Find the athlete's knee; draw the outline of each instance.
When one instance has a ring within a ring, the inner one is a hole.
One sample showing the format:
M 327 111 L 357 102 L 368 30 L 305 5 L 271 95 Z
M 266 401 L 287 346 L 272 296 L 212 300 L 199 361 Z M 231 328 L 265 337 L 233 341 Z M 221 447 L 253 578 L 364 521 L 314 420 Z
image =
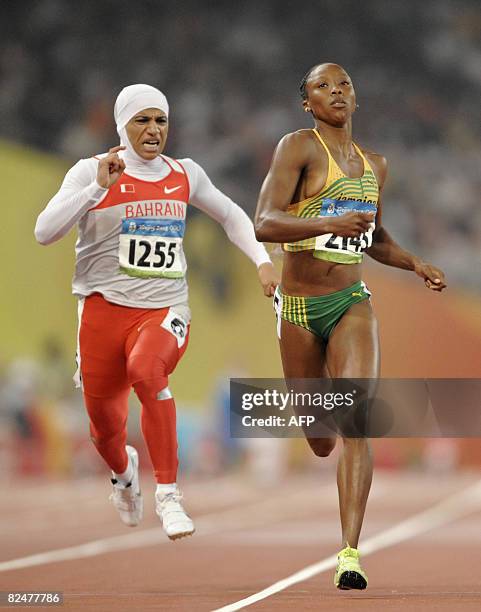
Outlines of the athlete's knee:
M 139 380 L 133 385 L 136 394 L 145 409 L 156 405 L 158 401 L 172 400 L 173 396 L 168 384 L 168 377 L 162 376 L 163 377 L 150 378 Z
M 125 424 L 119 424 L 116 428 L 111 425 L 104 427 L 100 427 L 91 425 L 90 430 L 90 438 L 93 444 L 97 447 L 105 447 L 113 445 L 122 440 L 126 435 L 126 431 Z
M 126 429 L 128 414 L 128 396 L 129 390 L 126 390 L 113 398 L 98 398 L 84 393 L 84 398 L 89 418 L 89 427 L 92 438 L 96 440 L 104 440 L 108 441 L 124 434 Z
M 127 373 L 130 384 L 134 385 L 141 381 L 158 378 L 165 378 L 168 374 L 166 363 L 158 356 L 154 355 L 146 355 L 139 354 L 137 355 L 130 356 L 127 362 Z
M 308 442 L 312 450 L 316 456 L 321 457 L 327 457 L 330 455 L 336 444 L 336 438 L 309 438 Z
M 164 388 L 163 384 L 157 385 L 157 387 L 163 387 L 159 389 L 161 390 L 156 391 L 156 400 L 160 401 L 173 399 L 173 396 L 171 391 L 167 383 L 165 387 Z M 165 384 L 169 381 L 165 380 Z

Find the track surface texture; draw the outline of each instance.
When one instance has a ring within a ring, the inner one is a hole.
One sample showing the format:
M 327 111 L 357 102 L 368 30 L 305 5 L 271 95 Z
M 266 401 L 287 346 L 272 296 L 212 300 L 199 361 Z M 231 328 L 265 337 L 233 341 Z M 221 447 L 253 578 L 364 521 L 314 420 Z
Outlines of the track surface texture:
M 454 611 L 481 610 L 481 474 L 471 472 L 450 475 L 376 472 L 360 545 L 363 566 L 370 577 L 367 591 L 339 591 L 333 587 L 333 564 L 341 540 L 334 473 L 305 476 L 291 475 L 275 486 L 260 486 L 237 476 L 184 484 L 185 505 L 195 521 L 197 531 L 192 537 L 171 543 L 163 533 L 153 509 L 153 487 L 144 486 L 145 516 L 142 525 L 134 529 L 123 527 L 108 500 L 109 486 L 108 480 L 44 483 L 10 483 L 3 487 L 0 533 L 0 591 L 64 591 L 63 611 L 202 611 L 247 609 L 263 611 L 312 610 Z

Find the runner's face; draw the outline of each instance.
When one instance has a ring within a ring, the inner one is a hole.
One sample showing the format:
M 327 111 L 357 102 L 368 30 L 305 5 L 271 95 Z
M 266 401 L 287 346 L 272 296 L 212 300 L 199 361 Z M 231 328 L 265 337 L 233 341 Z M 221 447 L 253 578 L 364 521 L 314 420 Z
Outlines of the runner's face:
M 309 108 L 315 118 L 337 127 L 345 125 L 355 110 L 356 106 L 355 92 L 350 78 L 343 68 L 335 64 L 321 64 L 313 70 L 307 82 L 306 89 L 307 98 L 303 103 L 304 108 Z
M 151 108 L 143 110 L 138 113 L 127 123 L 126 128 L 127 135 L 132 146 L 137 154 L 144 159 L 149 160 L 154 159 L 163 151 L 167 137 L 168 129 L 168 121 L 167 117 L 163 111 L 158 109 Z

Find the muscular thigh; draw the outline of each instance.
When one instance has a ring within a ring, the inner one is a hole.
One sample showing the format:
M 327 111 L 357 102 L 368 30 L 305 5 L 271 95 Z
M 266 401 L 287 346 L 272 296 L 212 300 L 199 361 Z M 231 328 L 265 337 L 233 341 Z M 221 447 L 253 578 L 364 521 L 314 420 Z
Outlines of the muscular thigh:
M 343 316 L 332 332 L 327 345 L 326 354 L 326 359 L 330 374 L 332 378 L 377 378 L 379 374 L 379 344 L 377 323 L 369 301 L 366 300 L 352 306 Z
M 187 348 L 189 333 L 189 325 L 177 318 L 172 313 L 166 317 L 165 312 L 161 314 L 150 316 L 143 321 L 139 327 L 132 331 L 128 338 L 126 345 L 127 371 L 129 382 L 134 385 L 136 381 L 165 377 L 172 373 Z
M 281 332 L 280 345 L 284 376 L 288 385 L 290 380 L 296 379 L 295 390 L 299 392 L 312 392 L 312 383 L 308 383 L 307 388 L 303 388 L 301 379 L 309 379 L 324 378 L 329 376 L 326 365 L 324 344 L 322 340 L 307 330 L 282 319 L 281 324 Z M 326 433 L 323 437 L 314 438 L 309 436 L 303 427 L 308 444 L 317 456 L 327 456 L 335 446 L 335 436 L 330 436 Z M 303 415 L 303 410 L 296 406 L 297 415 Z M 309 408 L 306 414 L 312 415 Z
M 325 350 L 322 340 L 309 331 L 302 327 L 293 324 L 283 319 L 281 322 L 281 332 L 279 341 L 284 375 L 285 379 L 302 378 L 318 378 L 326 375 L 325 366 Z
M 101 298 L 94 297 L 86 299 L 80 323 L 79 342 L 82 382 L 84 391 L 93 397 L 111 397 L 128 385 L 126 374 L 126 363 L 124 351 L 125 340 L 127 336 L 127 330 L 120 320 L 111 315 L 116 310 Z
M 379 345 L 377 325 L 369 300 L 365 300 L 352 306 L 343 316 L 332 332 L 328 342 L 326 356 L 332 378 L 348 379 L 344 382 L 350 384 L 351 379 L 363 379 L 357 381 L 357 400 L 369 399 L 375 396 L 379 371 Z M 349 437 L 353 435 L 353 431 L 359 431 L 357 422 L 352 422 L 353 413 L 344 415 L 340 413 L 338 424 Z M 355 418 L 360 419 L 359 412 Z M 366 418 L 369 412 L 365 412 Z

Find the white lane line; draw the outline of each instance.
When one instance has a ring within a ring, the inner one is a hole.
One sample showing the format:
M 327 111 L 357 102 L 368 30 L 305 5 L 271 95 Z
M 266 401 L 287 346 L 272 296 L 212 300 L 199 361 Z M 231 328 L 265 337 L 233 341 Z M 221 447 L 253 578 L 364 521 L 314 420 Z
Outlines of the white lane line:
M 418 535 L 455 520 L 481 509 L 481 480 L 473 485 L 453 495 L 391 528 L 381 532 L 362 543 L 360 549 L 363 556 L 367 555 L 410 539 Z M 213 612 L 233 612 L 240 610 L 281 591 L 335 567 L 337 562 L 337 555 L 335 554 L 305 568 L 244 599 L 214 610 Z
M 16 570 L 52 563 L 92 557 L 111 552 L 168 543 L 172 545 L 160 526 L 127 534 L 109 537 L 66 548 L 52 550 L 7 561 L 0 563 L 0 572 Z M 295 490 L 277 497 L 271 497 L 260 502 L 251 503 L 204 515 L 195 521 L 197 531 L 194 537 L 221 533 L 226 530 L 235 530 L 269 524 L 275 519 L 286 518 L 286 504 L 290 501 L 297 502 L 300 493 Z M 334 495 L 337 489 L 334 483 L 328 483 L 316 490 L 316 496 L 325 496 Z

